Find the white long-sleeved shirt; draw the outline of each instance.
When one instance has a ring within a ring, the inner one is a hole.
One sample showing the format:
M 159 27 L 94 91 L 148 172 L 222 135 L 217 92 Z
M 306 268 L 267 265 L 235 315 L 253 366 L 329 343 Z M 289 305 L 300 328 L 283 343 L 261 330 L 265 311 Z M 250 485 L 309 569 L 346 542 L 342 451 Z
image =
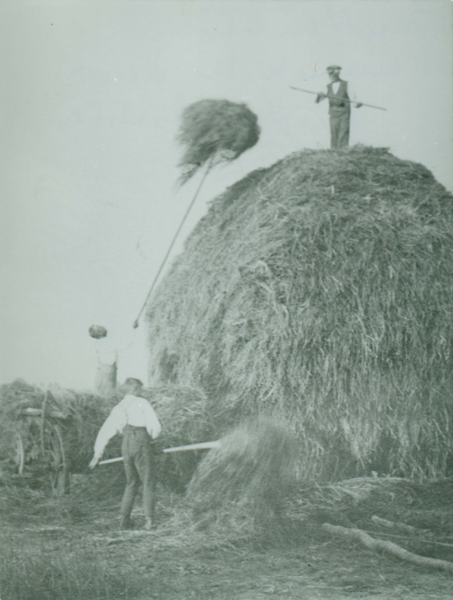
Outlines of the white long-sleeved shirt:
M 161 426 L 154 410 L 146 399 L 131 394 L 125 396 L 123 400 L 113 408 L 109 416 L 104 423 L 99 431 L 95 442 L 94 453 L 95 457 L 100 457 L 110 439 L 116 434 L 121 432 L 126 424 L 138 427 L 146 427 L 148 433 L 153 440 L 161 434 Z
M 99 363 L 105 364 L 112 365 L 117 362 L 118 351 L 116 345 L 110 336 L 106 336 L 106 337 L 93 340 L 93 344 Z

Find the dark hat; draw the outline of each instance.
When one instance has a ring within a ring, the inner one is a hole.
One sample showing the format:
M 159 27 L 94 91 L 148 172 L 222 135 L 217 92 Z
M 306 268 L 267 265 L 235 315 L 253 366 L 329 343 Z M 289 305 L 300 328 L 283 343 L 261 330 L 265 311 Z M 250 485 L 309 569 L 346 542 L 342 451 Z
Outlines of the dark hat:
M 89 329 L 89 334 L 92 338 L 97 339 L 99 339 L 107 336 L 107 331 L 105 327 L 97 325 L 92 325 Z
M 328 66 L 326 70 L 329 72 L 330 71 L 337 70 L 341 70 L 341 67 L 337 65 L 330 65 L 332 66 Z

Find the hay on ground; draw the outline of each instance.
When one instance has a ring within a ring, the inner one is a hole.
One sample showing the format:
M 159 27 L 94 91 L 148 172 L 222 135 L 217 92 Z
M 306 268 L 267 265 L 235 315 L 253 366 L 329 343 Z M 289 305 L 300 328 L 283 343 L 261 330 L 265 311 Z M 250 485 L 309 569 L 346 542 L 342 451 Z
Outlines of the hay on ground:
M 220 433 L 250 415 L 275 414 L 287 420 L 298 436 L 303 458 L 300 466 L 305 477 L 332 480 L 375 472 L 408 477 L 436 477 L 445 475 L 447 457 L 452 448 L 453 387 L 453 199 L 424 166 L 393 157 L 385 148 L 354 147 L 337 151 L 326 150 L 297 152 L 271 167 L 253 172 L 213 201 L 207 214 L 198 224 L 149 305 L 147 314 L 150 344 L 150 378 L 154 385 L 170 383 L 202 389 L 207 397 L 206 411 Z
M 232 530 L 239 530 L 244 534 L 261 536 L 264 530 L 275 535 L 279 530 L 286 495 L 295 480 L 298 449 L 295 438 L 286 424 L 261 417 L 240 425 L 222 438 L 220 448 L 211 450 L 199 465 L 188 487 L 187 500 L 192 512 L 194 521 L 198 527 L 207 528 L 218 533 L 225 531 L 230 538 Z

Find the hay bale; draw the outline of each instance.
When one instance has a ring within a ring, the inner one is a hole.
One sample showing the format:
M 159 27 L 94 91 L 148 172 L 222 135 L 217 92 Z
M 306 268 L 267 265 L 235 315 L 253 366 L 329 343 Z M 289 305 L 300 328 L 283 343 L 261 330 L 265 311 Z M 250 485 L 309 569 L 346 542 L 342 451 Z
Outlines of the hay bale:
M 186 147 L 179 166 L 184 168 L 179 182 L 184 183 L 194 175 L 210 158 L 217 162 L 231 162 L 257 143 L 260 133 L 257 117 L 245 104 L 234 103 L 226 100 L 202 100 L 188 106 L 183 112 L 178 139 L 179 143 Z
M 198 224 L 149 305 L 147 314 L 150 344 L 150 379 L 156 385 L 170 382 L 204 390 L 208 399 L 205 409 L 219 432 L 249 415 L 276 414 L 291 422 L 303 450 L 304 475 L 329 480 L 376 472 L 412 477 L 444 476 L 447 455 L 452 450 L 453 388 L 453 199 L 425 167 L 393 157 L 386 149 L 355 147 L 339 151 L 303 151 L 290 156 L 271 167 L 253 172 L 213 201 L 207 214 Z

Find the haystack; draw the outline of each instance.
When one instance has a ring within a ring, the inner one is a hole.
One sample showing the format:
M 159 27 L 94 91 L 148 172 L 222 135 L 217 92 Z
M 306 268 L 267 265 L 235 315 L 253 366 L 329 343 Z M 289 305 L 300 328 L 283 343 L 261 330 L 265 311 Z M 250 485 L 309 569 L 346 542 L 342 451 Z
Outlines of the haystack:
M 453 440 L 453 199 L 424 166 L 393 157 L 385 148 L 354 147 L 338 151 L 322 150 L 297 152 L 272 166 L 251 173 L 213 201 L 207 214 L 197 225 L 148 307 L 151 381 L 157 385 L 170 383 L 201 389 L 207 395 L 205 418 L 213 422 L 217 435 L 252 415 L 276 415 L 290 423 L 300 442 L 303 476 L 327 480 L 375 472 L 411 477 L 442 477 Z

